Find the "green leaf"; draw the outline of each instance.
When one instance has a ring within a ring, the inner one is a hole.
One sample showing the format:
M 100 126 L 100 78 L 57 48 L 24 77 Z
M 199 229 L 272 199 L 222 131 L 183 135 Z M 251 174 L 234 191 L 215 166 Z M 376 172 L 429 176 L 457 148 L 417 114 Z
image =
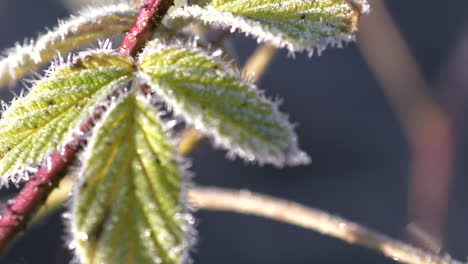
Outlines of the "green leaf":
M 140 57 L 141 77 L 148 82 L 154 91 L 162 97 L 173 108 L 175 113 L 183 116 L 188 122 L 193 124 L 204 133 L 214 138 L 216 144 L 228 149 L 231 155 L 237 155 L 249 161 L 256 161 L 261 164 L 270 163 L 278 166 L 302 164 L 310 162 L 307 155 L 298 149 L 296 137 L 287 119 L 277 111 L 277 107 L 260 93 L 253 84 L 249 83 L 242 79 L 238 72 L 232 70 L 232 66 L 222 61 L 219 57 L 213 56 L 193 47 L 186 47 L 180 44 L 166 45 L 155 41 L 146 47 L 143 53 Z
M 107 96 L 116 89 L 126 84 L 133 77 L 134 65 L 131 59 L 103 50 L 85 52 L 74 59 L 73 63 L 60 66 L 53 66 L 49 71 L 49 75 L 34 84 L 28 95 L 24 97 L 16 99 L 4 113 L 0 123 L 0 175 L 1 185 L 8 184 L 9 180 L 16 182 L 27 179 L 27 171 L 34 171 L 34 167 L 40 163 L 48 156 L 70 141 L 74 133 L 79 133 L 78 127 L 87 119 L 98 104 L 106 100 Z
M 328 45 L 341 46 L 343 42 L 347 42 L 354 39 L 353 33 L 357 30 L 360 14 L 368 12 L 369 6 L 365 0 L 256 0 L 197 0 L 195 4 L 175 10 L 169 15 L 173 18 L 192 19 L 200 20 L 209 24 L 229 28 L 233 32 L 237 30 L 256 37 L 258 41 L 267 42 L 279 47 L 285 47 L 292 52 L 308 51 L 311 56 L 315 50 L 321 53 Z
M 191 229 L 188 222 L 193 221 L 187 212 L 181 197 L 182 189 L 182 174 L 174 146 L 162 126 L 157 114 L 141 95 L 130 94 L 111 108 L 96 129 L 85 155 L 84 166 L 79 176 L 80 182 L 75 191 L 73 197 L 71 226 L 74 245 L 82 264 L 120 264 L 137 263 L 141 264 L 152 263 L 182 263 L 186 256 L 188 243 L 186 238 Z
M 36 41 L 31 41 L 24 45 L 17 45 L 6 52 L 7 57 L 0 59 L 0 86 L 3 86 L 24 76 L 50 60 L 58 54 L 64 54 L 74 49 L 76 49 L 100 38 L 104 38 L 120 34 L 130 28 L 134 22 L 138 13 L 134 6 L 126 4 L 119 4 L 115 5 L 107 6 L 92 9 L 82 12 L 77 16 L 73 16 L 68 20 L 59 22 L 59 25 L 47 33 L 38 37 Z

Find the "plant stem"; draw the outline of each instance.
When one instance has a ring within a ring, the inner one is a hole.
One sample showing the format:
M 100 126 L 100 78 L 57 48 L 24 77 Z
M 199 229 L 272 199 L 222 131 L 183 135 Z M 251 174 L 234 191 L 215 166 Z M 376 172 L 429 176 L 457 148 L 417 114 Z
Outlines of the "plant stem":
M 385 255 L 402 262 L 414 264 L 456 264 L 461 263 L 446 257 L 442 257 L 431 254 L 394 240 L 357 224 L 321 211 L 305 207 L 296 203 L 243 191 L 235 191 L 219 189 L 198 187 L 189 189 L 189 201 L 199 208 L 211 210 L 232 211 L 266 217 L 304 227 L 355 244 L 378 250 Z M 0 220 L 0 250 L 5 249 L 8 244 L 25 226 L 32 215 L 48 196 L 54 187 L 66 173 L 69 165 L 74 159 L 79 149 L 74 140 L 75 144 L 68 144 L 62 153 L 55 153 L 49 157 L 47 166 L 42 167 L 23 188 L 11 206 L 5 211 Z M 122 54 L 136 56 L 143 46 L 151 37 L 156 27 L 155 22 L 159 22 L 173 1 L 155 0 L 148 0 L 143 6 L 135 24 L 127 35 L 119 50 Z M 254 78 L 260 77 L 270 62 L 277 49 L 265 46 L 259 50 L 269 56 L 259 56 L 264 63 L 254 64 L 256 68 Z M 88 120 L 82 127 L 81 131 L 89 131 L 95 124 Z M 186 153 L 190 152 L 197 144 L 191 144 L 184 149 Z
M 182 155 L 185 156 L 191 153 L 205 138 L 196 128 L 192 127 L 191 128 L 187 128 L 181 135 L 181 139 L 177 147 L 177 151 Z
M 239 191 L 209 187 L 193 187 L 188 189 L 188 200 L 195 208 L 200 209 L 222 211 L 228 211 L 259 216 L 299 226 L 308 229 L 357 245 L 362 246 L 379 251 L 386 256 L 403 263 L 416 264 L 461 264 L 461 262 L 454 260 L 447 256 L 442 257 L 411 246 L 402 242 L 394 240 L 389 237 L 371 230 L 363 226 L 345 219 L 335 216 L 320 210 L 307 207 L 294 202 L 253 193 L 249 191 Z M 64 189 L 57 193 L 50 206 L 54 208 L 65 201 L 68 196 L 66 194 L 73 186 L 73 181 L 67 181 L 60 187 Z
M 441 241 L 443 241 L 448 213 L 448 204 L 453 177 L 455 148 L 453 125 L 447 114 L 430 92 L 429 85 L 425 79 L 424 75 L 394 22 L 383 0 L 369 0 L 372 7 L 372 13 L 362 18 L 362 22 L 358 34 L 359 46 L 364 57 L 380 84 L 401 124 L 410 148 L 410 153 L 408 213 L 411 225 L 425 232 L 411 232 L 414 228 L 408 229 L 410 238 L 414 241 L 437 252 L 441 249 Z M 430 234 L 420 237 L 417 233 L 423 233 Z
M 358 224 L 316 209 L 309 208 L 294 202 L 252 193 L 248 191 L 237 191 L 217 188 L 195 187 L 190 189 L 188 194 L 189 200 L 196 208 L 209 210 L 224 211 L 229 211 L 260 216 L 295 225 L 319 232 L 325 235 L 331 236 L 350 243 L 376 250 L 393 259 L 403 263 L 414 264 L 461 264 L 461 262 L 454 260 L 447 256 L 442 257 L 422 250 L 392 239 L 384 235 L 378 233 Z
M 147 0 L 142 6 L 139 14 L 136 21 L 132 27 L 126 35 L 124 40 L 119 49 L 119 52 L 124 55 L 135 57 L 141 50 L 145 44 L 153 35 L 158 25 L 161 21 L 164 16 L 167 12 L 171 5 L 173 5 L 173 0 Z
M 48 195 L 47 199 L 44 203 L 34 215 L 30 222 L 32 225 L 36 223 L 41 219 L 46 216 L 50 213 L 59 210 L 63 204 L 69 197 L 75 183 L 75 175 L 69 175 L 73 173 L 68 172 L 65 177 L 60 180 L 60 185 L 53 189 L 53 191 Z
M 27 182 L 10 206 L 4 211 L 0 219 L 0 252 L 3 252 L 20 231 L 24 229 L 33 215 L 44 202 L 56 185 L 66 174 L 69 166 L 75 158 L 80 146 L 86 143 L 86 139 L 74 138 L 71 142 L 65 146 L 62 152 L 55 153 L 48 157 L 46 164 L 39 169 L 35 174 L 30 181 Z M 150 39 L 159 23 L 173 2 L 172 0 L 147 0 L 142 7 L 135 23 L 127 34 L 119 50 L 120 54 L 135 56 L 139 53 L 146 42 Z M 104 109 L 100 108 L 94 113 L 92 118 L 83 123 L 79 130 L 85 132 L 89 132 L 94 126 L 94 122 L 100 115 Z
M 14 239 L 18 233 L 24 229 L 34 212 L 43 204 L 44 200 L 66 173 L 68 166 L 72 160 L 77 149 L 67 146 L 66 147 L 63 153 L 55 153 L 48 158 L 48 165 L 39 169 L 29 182 L 26 184 L 17 196 L 13 203 L 8 207 L 2 215 L 0 221 L 0 252 L 3 252 L 8 246 L 10 241 Z
M 274 59 L 278 51 L 278 49 L 274 46 L 269 44 L 265 44 L 257 48 L 253 55 L 247 61 L 243 68 L 243 72 L 249 77 L 251 82 L 258 82 L 264 75 L 264 74 Z

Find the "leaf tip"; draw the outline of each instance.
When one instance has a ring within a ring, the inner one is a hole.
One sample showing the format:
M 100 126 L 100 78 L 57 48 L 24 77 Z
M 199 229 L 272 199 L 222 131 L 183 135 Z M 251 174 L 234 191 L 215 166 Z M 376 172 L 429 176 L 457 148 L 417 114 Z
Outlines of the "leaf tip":
M 290 166 L 294 166 L 307 165 L 311 163 L 311 159 L 309 155 L 305 152 L 297 148 L 296 148 L 285 153 L 285 165 Z

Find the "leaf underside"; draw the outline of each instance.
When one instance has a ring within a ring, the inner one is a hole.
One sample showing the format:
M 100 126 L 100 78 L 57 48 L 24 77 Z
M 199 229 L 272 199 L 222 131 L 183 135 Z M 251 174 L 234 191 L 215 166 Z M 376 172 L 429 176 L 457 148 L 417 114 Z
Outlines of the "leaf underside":
M 278 166 L 302 164 L 309 162 L 307 155 L 298 149 L 295 135 L 286 118 L 278 112 L 277 107 L 260 93 L 254 85 L 243 80 L 238 73 L 232 70 L 231 66 L 220 59 L 209 55 L 201 50 L 176 44 L 166 45 L 155 41 L 149 45 L 140 57 L 141 77 L 150 84 L 151 88 L 158 94 L 173 108 L 175 113 L 183 116 L 188 122 L 193 124 L 204 133 L 214 138 L 216 144 L 226 148 L 231 156 L 236 155 L 250 161 L 255 161 L 260 164 L 268 163 Z
M 360 15 L 368 11 L 368 3 L 364 0 L 258 0 L 254 1 L 248 0 L 198 0 L 192 5 L 177 9 L 169 15 L 173 18 L 193 19 L 202 21 L 209 24 L 229 28 L 233 31 L 237 30 L 256 37 L 258 41 L 267 42 L 279 47 L 284 47 L 293 52 L 307 51 L 311 56 L 315 50 L 320 53 L 328 46 L 341 46 L 343 42 L 347 42 L 354 39 L 353 33 L 357 30 Z
M 107 96 L 115 89 L 125 85 L 133 77 L 134 65 L 132 60 L 106 51 L 96 51 L 84 53 L 75 59 L 71 65 L 58 66 L 56 69 L 52 68 L 49 72 L 49 76 L 37 82 L 26 97 L 16 99 L 4 113 L 0 123 L 0 165 L 1 185 L 8 184 L 9 180 L 16 182 L 27 178 L 25 171 L 32 170 L 30 166 L 38 165 L 48 156 L 59 149 L 70 140 L 74 133 L 79 135 L 79 127 L 85 120 L 91 116 L 91 112 L 100 103 L 106 100 Z
M 185 234 L 189 228 L 186 222 L 191 216 L 185 212 L 184 205 L 181 199 L 181 172 L 173 144 L 166 134 L 155 111 L 141 95 L 129 94 L 109 110 L 97 127 L 87 150 L 83 168 L 80 174 L 80 183 L 75 191 L 72 208 L 73 216 L 71 225 L 73 238 L 80 261 L 85 264 L 99 264 L 110 263 L 114 264 L 143 263 L 181 263 L 185 257 L 187 245 Z
M 50 60 L 58 54 L 65 54 L 71 50 L 76 49 L 100 38 L 105 38 L 120 34 L 128 30 L 134 22 L 138 13 L 134 6 L 123 4 L 117 4 L 103 7 L 84 12 L 76 17 L 72 17 L 68 20 L 60 22 L 58 26 L 46 34 L 40 36 L 36 41 L 32 41 L 23 46 L 19 45 L 8 50 L 5 58 L 0 60 L 0 87 L 24 76 Z

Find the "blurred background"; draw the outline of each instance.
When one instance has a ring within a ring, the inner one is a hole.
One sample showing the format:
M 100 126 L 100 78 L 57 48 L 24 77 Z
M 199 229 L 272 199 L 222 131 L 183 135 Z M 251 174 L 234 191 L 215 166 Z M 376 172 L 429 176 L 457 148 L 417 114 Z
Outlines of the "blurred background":
M 464 118 L 468 96 L 468 2 L 459 0 L 444 2 L 434 0 L 416 1 L 393 0 L 383 1 L 373 0 L 373 13 L 363 18 L 357 44 L 350 44 L 343 49 L 328 49 L 320 56 L 307 57 L 298 53 L 294 60 L 282 50 L 259 85 L 270 96 L 284 98 L 281 108 L 297 126 L 300 146 L 312 156 L 313 162 L 308 166 L 278 170 L 269 166 L 260 167 L 226 159 L 224 151 L 213 149 L 207 141 L 191 155 L 195 182 L 201 185 L 245 189 L 295 201 L 305 205 L 321 209 L 365 225 L 389 235 L 442 254 L 447 253 L 463 261 L 468 257 L 468 193 L 465 189 L 468 184 L 468 143 L 466 133 L 468 122 Z M 199 211 L 196 215 L 199 240 L 192 254 L 195 263 L 305 263 L 395 263 L 375 252 L 290 225 L 260 218 L 232 213 Z M 54 26 L 59 18 L 68 18 L 70 6 L 59 0 L 26 1 L 0 0 L 0 51 Z M 0 260 L 1 264 L 69 263 L 71 255 L 66 246 L 62 211 L 49 216 L 26 232 Z M 233 40 L 243 63 L 254 50 L 257 43 L 240 35 L 234 35 Z M 2 89 L 3 100 L 11 99 L 11 92 Z M 8 191 L 2 189 L 0 195 L 8 195 Z

